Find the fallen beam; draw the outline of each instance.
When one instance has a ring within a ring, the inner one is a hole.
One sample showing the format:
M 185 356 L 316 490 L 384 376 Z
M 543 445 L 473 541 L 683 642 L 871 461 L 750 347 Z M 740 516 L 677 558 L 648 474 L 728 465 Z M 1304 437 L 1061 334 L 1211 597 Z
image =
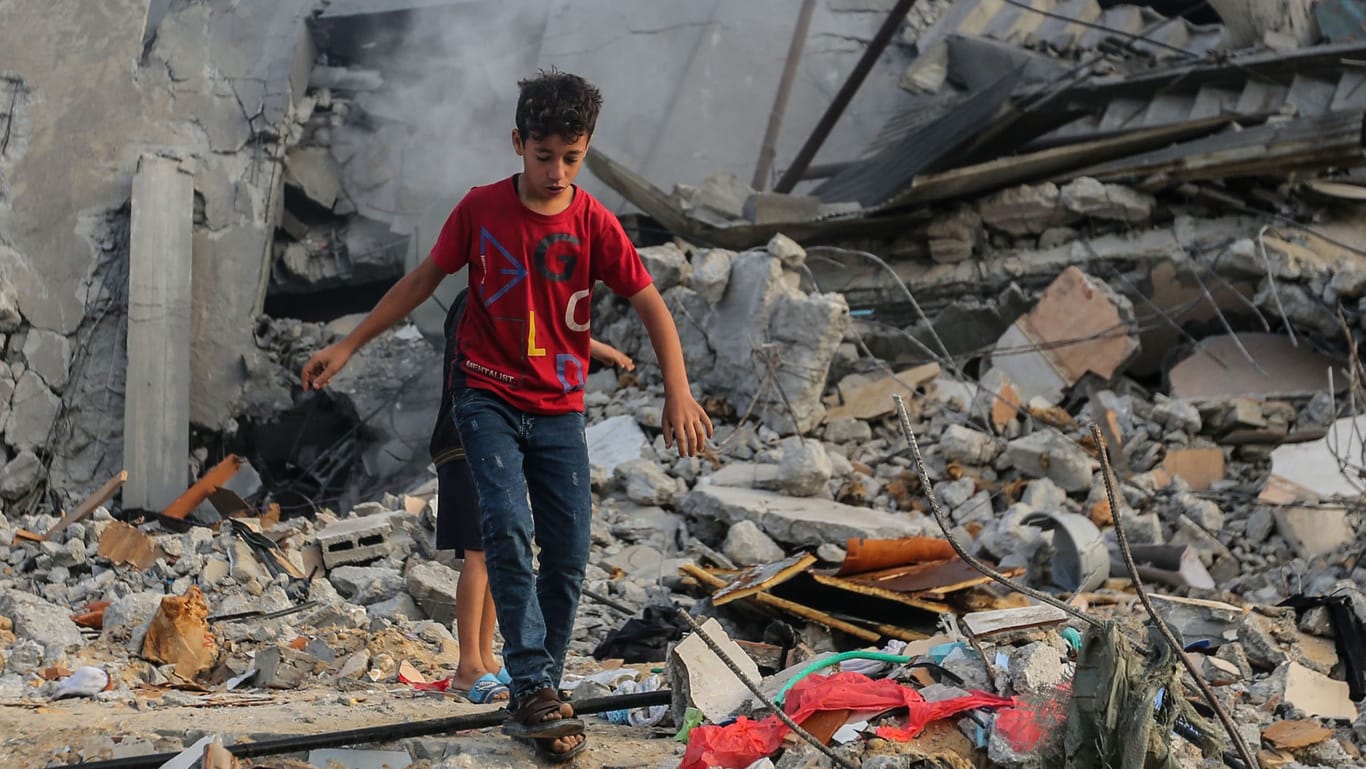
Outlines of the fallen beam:
M 234 744 L 225 748 L 237 758 L 250 758 L 316 749 L 375 743 L 388 743 L 405 738 L 464 731 L 498 726 L 507 719 L 507 711 L 501 709 L 443 718 L 257 741 Z M 666 689 L 642 693 L 594 698 L 573 702 L 574 711 L 579 715 L 671 704 L 672 691 Z M 146 755 L 65 765 L 53 765 L 48 769 L 156 769 L 181 754 L 177 752 Z

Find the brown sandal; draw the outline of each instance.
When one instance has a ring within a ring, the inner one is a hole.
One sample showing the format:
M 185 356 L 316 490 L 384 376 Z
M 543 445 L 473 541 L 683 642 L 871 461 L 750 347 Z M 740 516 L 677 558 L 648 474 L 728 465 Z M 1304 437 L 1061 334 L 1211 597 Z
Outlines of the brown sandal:
M 558 712 L 563 704 L 554 688 L 546 687 L 521 702 L 516 710 L 504 723 L 502 729 L 504 734 L 513 737 L 538 739 L 543 738 L 556 738 L 580 734 L 584 732 L 584 722 L 577 718 L 555 718 L 546 720 L 546 716 Z

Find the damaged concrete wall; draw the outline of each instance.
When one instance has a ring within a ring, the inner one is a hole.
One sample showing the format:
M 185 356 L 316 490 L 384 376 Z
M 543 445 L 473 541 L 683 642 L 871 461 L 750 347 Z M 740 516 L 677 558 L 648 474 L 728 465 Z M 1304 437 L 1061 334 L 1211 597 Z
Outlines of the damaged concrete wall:
M 71 382 L 46 384 L 65 397 L 66 408 L 54 446 L 54 487 L 76 490 L 98 484 L 120 467 L 121 375 L 123 364 L 122 321 L 126 291 L 126 204 L 137 159 L 145 151 L 167 151 L 186 159 L 196 177 L 191 417 L 195 423 L 216 431 L 228 425 L 245 373 L 242 359 L 254 350 L 251 329 L 264 285 L 266 248 L 279 181 L 274 140 L 288 133 L 305 15 L 313 3 L 293 0 L 283 3 L 170 3 L 157 23 L 146 2 L 63 2 L 3 9 L 10 22 L 0 28 L 0 68 L 15 99 L 0 163 L 4 184 L 0 198 L 0 277 L 12 285 L 21 315 L 35 332 L 61 336 L 73 349 Z

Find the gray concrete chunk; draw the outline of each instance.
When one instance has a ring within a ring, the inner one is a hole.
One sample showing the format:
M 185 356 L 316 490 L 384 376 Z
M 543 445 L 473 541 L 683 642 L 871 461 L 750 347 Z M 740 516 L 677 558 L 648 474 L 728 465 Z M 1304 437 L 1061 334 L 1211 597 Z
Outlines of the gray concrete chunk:
M 60 398 L 52 392 L 35 372 L 27 370 L 20 376 L 11 399 L 9 416 L 4 426 L 4 435 L 6 443 L 16 450 L 31 450 L 43 447 L 46 443 L 61 406 Z
M 692 268 L 685 255 L 676 244 L 671 242 L 663 245 L 639 249 L 639 254 L 646 269 L 650 274 L 657 289 L 662 293 L 680 284 L 687 284 Z
M 846 505 L 822 499 L 795 498 L 758 490 L 701 485 L 684 498 L 681 507 L 685 514 L 710 518 L 729 526 L 744 520 L 752 520 L 779 543 L 798 546 L 807 545 L 814 547 L 826 542 L 843 543 L 852 537 L 875 538 L 894 538 L 910 536 L 931 536 L 939 530 L 931 519 L 920 513 L 902 514 Z
M 722 547 L 722 552 L 740 567 L 777 562 L 787 556 L 783 549 L 756 524 L 752 521 L 743 520 L 730 527 Z
M 69 610 L 51 603 L 31 594 L 15 589 L 7 589 L 0 593 L 0 615 L 10 617 L 15 635 L 22 639 L 26 638 L 44 644 L 51 650 L 53 646 L 65 648 L 81 646 L 82 639 L 79 629 L 71 620 Z
M 25 449 L 0 469 L 0 496 L 7 500 L 19 499 L 36 485 L 44 469 L 41 461 L 32 451 Z
M 65 336 L 45 329 L 31 328 L 27 334 L 23 350 L 24 359 L 31 370 L 36 371 L 51 388 L 60 392 L 67 382 L 72 351 L 71 343 Z
M 730 277 L 731 265 L 735 253 L 722 249 L 708 249 L 693 252 L 691 264 L 692 268 L 689 276 L 685 281 L 685 285 L 697 292 L 709 304 L 719 303 L 725 294 Z
M 443 564 L 432 562 L 424 562 L 409 570 L 406 580 L 408 592 L 431 619 L 439 623 L 448 624 L 454 620 L 456 595 L 459 573 Z
M 779 466 L 778 482 L 782 491 L 792 496 L 807 497 L 816 495 L 823 491 L 832 475 L 832 465 L 822 443 L 813 439 L 804 439 L 794 436 L 784 440 L 782 444 L 782 457 Z
M 1082 491 L 1090 488 L 1092 481 L 1092 461 L 1085 451 L 1061 434 L 1051 430 L 1040 430 L 1008 443 L 1005 453 L 1005 463 L 1027 476 L 1033 478 L 1048 478 L 1068 492 Z

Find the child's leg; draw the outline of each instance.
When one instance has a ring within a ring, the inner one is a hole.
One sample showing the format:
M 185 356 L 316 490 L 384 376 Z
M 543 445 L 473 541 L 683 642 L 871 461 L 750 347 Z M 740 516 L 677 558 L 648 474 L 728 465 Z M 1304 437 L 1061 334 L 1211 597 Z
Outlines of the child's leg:
M 553 662 L 550 674 L 555 686 L 559 685 L 581 593 L 591 541 L 591 497 L 588 456 L 582 413 L 572 413 L 558 416 L 537 416 L 532 426 L 526 448 L 525 472 L 535 517 L 535 536 L 540 549 L 540 568 L 536 589 L 545 624 L 545 647 Z
M 457 582 L 456 612 L 457 640 L 459 651 L 459 661 L 453 683 L 457 688 L 468 689 L 484 675 L 496 671 L 487 667 L 486 656 L 483 652 L 483 639 L 486 634 L 491 635 L 492 627 L 485 628 L 485 604 L 488 593 L 488 580 L 482 551 L 466 550 L 463 567 Z M 498 696 L 494 699 L 506 699 L 506 696 Z
M 484 555 L 497 616 L 504 638 L 504 661 L 513 680 L 512 705 L 546 687 L 558 686 L 558 680 L 552 680 L 555 665 L 546 648 L 546 626 L 536 594 L 532 563 L 533 524 L 523 469 L 522 443 L 525 427 L 531 418 L 492 395 L 471 388 L 458 401 L 456 407 L 457 420 L 482 509 Z
M 496 628 L 496 612 L 491 590 L 487 589 L 487 583 L 484 595 L 482 615 L 479 626 L 480 640 L 480 653 L 485 669 L 496 673 L 501 668 L 501 664 L 495 655 L 493 649 L 493 644 Z

